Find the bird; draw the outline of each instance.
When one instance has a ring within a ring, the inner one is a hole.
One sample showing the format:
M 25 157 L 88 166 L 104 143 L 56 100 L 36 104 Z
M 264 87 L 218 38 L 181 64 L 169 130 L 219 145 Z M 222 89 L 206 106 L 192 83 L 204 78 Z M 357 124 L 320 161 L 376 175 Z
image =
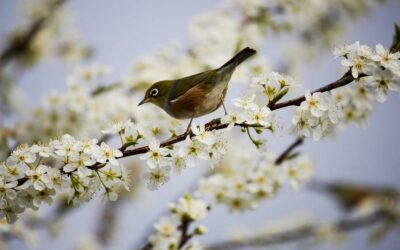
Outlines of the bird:
M 148 103 L 152 103 L 165 111 L 169 115 L 174 118 L 179 120 L 190 119 L 186 132 L 190 131 L 191 125 L 194 118 L 203 116 L 213 112 L 222 106 L 224 110 L 225 114 L 228 114 L 224 104 L 224 100 L 228 89 L 228 84 L 234 71 L 239 64 L 256 54 L 256 50 L 246 47 L 240 51 L 223 65 L 221 67 L 174 80 L 165 80 L 159 81 L 151 85 L 147 90 L 143 99 L 138 106 Z

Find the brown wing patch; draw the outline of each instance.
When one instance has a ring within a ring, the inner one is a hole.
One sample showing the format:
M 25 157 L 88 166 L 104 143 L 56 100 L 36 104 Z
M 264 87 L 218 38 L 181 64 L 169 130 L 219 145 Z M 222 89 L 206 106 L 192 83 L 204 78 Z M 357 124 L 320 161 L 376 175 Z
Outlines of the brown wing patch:
M 205 101 L 206 96 L 206 92 L 202 87 L 201 89 L 201 85 L 196 85 L 188 90 L 187 92 L 175 99 L 170 101 L 171 109 L 175 116 L 179 118 L 189 118 L 193 116 L 197 116 L 197 110 L 202 106 L 204 101 Z

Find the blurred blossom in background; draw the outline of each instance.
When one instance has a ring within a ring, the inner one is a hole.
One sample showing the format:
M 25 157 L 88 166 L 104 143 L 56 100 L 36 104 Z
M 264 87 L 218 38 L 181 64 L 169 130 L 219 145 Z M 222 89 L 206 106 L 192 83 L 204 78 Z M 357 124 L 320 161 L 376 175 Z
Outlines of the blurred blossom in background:
M 146 157 L 133 156 L 113 162 L 122 153 L 116 150 L 124 142 L 139 142 L 140 146 L 149 144 L 151 138 L 167 138 L 185 132 L 186 122 L 175 121 L 153 106 L 137 107 L 147 87 L 159 80 L 178 78 L 220 66 L 242 48 L 249 46 L 257 49 L 257 56 L 239 66 L 232 79 L 225 103 L 230 111 L 243 108 L 243 98 L 257 97 L 251 101 L 257 108 L 267 101 L 271 102 L 278 93 L 267 89 L 264 82 L 271 78 L 287 100 L 339 79 L 353 64 L 350 58 L 339 57 L 337 48 L 360 42 L 379 52 L 375 45 L 391 46 L 395 23 L 399 24 L 400 2 L 396 0 L 345 0 L 265 1 L 261 0 L 193 1 L 63 1 L 52 0 L 36 1 L 21 1 L 3 0 L 0 4 L 0 49 L 25 40 L 26 28 L 36 23 L 39 31 L 25 50 L 3 56 L 0 62 L 0 123 L 0 162 L 4 162 L 15 144 L 46 142 L 58 138 L 56 156 L 47 158 L 43 165 L 61 161 L 66 153 L 59 153 L 66 140 L 78 145 L 78 140 L 60 136 L 67 134 L 89 141 L 87 145 L 97 149 L 93 137 L 105 142 L 98 153 L 86 153 L 93 162 L 80 166 L 77 161 L 62 170 L 74 171 L 87 178 L 92 172 L 83 166 L 108 162 L 107 169 L 118 173 L 118 184 L 128 184 L 125 177 L 129 177 L 129 192 L 112 182 L 103 195 L 93 195 L 101 184 L 94 181 L 88 195 L 69 197 L 77 207 L 72 207 L 62 198 L 53 198 L 52 206 L 42 202 L 38 211 L 27 209 L 13 225 L 1 221 L 1 249 L 134 249 L 145 244 L 153 233 L 153 243 L 161 240 L 152 231 L 175 233 L 167 207 L 172 202 L 171 210 L 174 215 L 190 214 L 194 222 L 202 221 L 196 229 L 201 237 L 195 238 L 203 247 L 229 239 L 244 239 L 315 222 L 327 223 L 356 213 L 349 204 L 342 209 L 329 194 L 328 189 L 338 197 L 350 187 L 345 186 L 318 189 L 320 182 L 358 184 L 376 188 L 399 190 L 400 160 L 398 153 L 400 142 L 399 92 L 380 93 L 376 88 L 363 104 L 344 101 L 344 115 L 337 129 L 329 129 L 338 123 L 331 113 L 333 103 L 327 102 L 329 109 L 315 111 L 318 116 L 330 116 L 327 128 L 319 133 L 313 131 L 298 150 L 302 155 L 282 164 L 286 176 L 281 184 L 287 183 L 278 194 L 273 190 L 262 190 L 274 197 L 265 201 L 255 195 L 239 205 L 235 199 L 242 189 L 231 179 L 243 181 L 250 190 L 259 187 L 246 183 L 247 178 L 258 181 L 257 171 L 270 174 L 280 181 L 280 172 L 270 170 L 273 160 L 300 134 L 290 126 L 294 119 L 300 120 L 301 109 L 314 111 L 304 102 L 294 116 L 294 109 L 286 109 L 272 114 L 260 108 L 258 115 L 268 117 L 260 122 L 253 117 L 243 120 L 263 125 L 273 132 L 251 141 L 237 127 L 229 131 L 229 139 L 216 132 L 210 140 L 199 127 L 195 132 L 199 139 L 185 142 L 181 152 L 177 150 L 164 152 L 154 142 Z M 374 234 L 367 227 L 344 235 L 327 226 L 319 228 L 317 238 L 272 246 L 267 249 L 396 249 L 400 246 L 398 222 L 382 241 L 371 243 L 370 238 L 378 239 L 382 230 Z M 181 153 L 199 142 L 217 147 L 210 151 L 217 160 L 207 156 Z M 198 126 L 223 115 L 222 109 L 194 121 Z M 333 96 L 357 97 L 358 90 L 338 90 L 333 91 Z M 173 167 L 157 168 L 170 152 L 175 160 Z M 233 197 L 224 199 L 209 212 L 205 204 L 213 203 L 219 194 Z M 362 214 L 372 208 L 369 204 L 353 209 Z M 322 102 L 332 96 L 306 96 L 307 101 L 315 97 Z M 161 160 L 152 162 L 155 150 L 161 155 Z M 366 197 L 377 197 L 365 191 L 356 191 Z M 204 203 L 184 193 L 204 197 Z M 189 249 L 203 249 L 193 242 Z M 398 64 L 394 63 L 392 68 L 395 76 Z M 261 246 L 241 249 L 265 249 Z M 373 85 L 374 80 L 366 79 L 367 84 Z M 266 95 L 257 95 L 257 88 Z M 258 139 L 262 145 L 257 150 Z M 122 123 L 130 119 L 133 123 Z

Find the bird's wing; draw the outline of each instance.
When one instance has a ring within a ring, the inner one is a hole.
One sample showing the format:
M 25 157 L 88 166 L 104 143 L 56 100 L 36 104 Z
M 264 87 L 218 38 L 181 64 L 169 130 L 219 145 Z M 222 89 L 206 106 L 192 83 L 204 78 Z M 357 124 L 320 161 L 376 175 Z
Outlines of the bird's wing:
M 168 100 L 172 101 L 175 100 L 181 96 L 194 87 L 199 85 L 200 84 L 205 85 L 204 87 L 207 85 L 212 85 L 216 80 L 218 76 L 218 72 L 215 70 L 210 70 L 208 71 L 202 72 L 197 74 L 182 78 L 174 81 L 168 95 Z

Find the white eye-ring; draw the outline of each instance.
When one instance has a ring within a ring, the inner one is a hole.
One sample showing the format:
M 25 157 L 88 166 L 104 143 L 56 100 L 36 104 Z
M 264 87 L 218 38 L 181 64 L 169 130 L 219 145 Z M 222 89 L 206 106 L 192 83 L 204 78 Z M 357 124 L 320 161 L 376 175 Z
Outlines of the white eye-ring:
M 150 95 L 153 96 L 157 96 L 159 92 L 158 89 L 154 88 L 156 89 L 152 89 L 150 92 Z

